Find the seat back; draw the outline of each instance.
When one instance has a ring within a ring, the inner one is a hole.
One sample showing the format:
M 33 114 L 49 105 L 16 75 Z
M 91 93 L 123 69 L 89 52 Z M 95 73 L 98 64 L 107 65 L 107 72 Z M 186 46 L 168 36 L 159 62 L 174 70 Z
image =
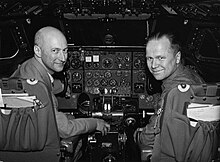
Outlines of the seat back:
M 190 162 L 209 162 L 217 158 L 219 143 L 219 137 L 220 139 L 219 131 L 220 109 L 220 84 L 205 84 L 191 85 L 184 84 L 179 85 L 168 92 L 165 96 L 163 106 L 163 111 L 160 120 L 160 132 L 157 136 L 155 141 L 153 153 L 152 158 L 152 162 L 156 161 L 171 162 L 175 161 Z
M 53 106 L 51 96 L 45 84 L 37 80 L 29 80 L 18 78 L 0 79 L 0 161 L 7 162 L 16 162 L 20 161 L 25 162 L 58 162 L 60 157 L 60 144 Z

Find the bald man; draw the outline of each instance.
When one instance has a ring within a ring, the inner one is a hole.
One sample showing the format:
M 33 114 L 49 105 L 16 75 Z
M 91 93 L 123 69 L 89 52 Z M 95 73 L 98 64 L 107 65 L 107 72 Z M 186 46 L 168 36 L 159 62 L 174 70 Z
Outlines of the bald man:
M 52 97 L 55 110 L 55 114 L 58 127 L 59 135 L 63 138 L 67 138 L 95 131 L 101 131 L 104 136 L 110 128 L 110 125 L 103 120 L 102 119 L 88 118 L 69 119 L 64 113 L 58 111 L 58 103 L 53 91 L 59 91 L 61 87 L 53 87 L 52 84 L 54 81 L 52 74 L 55 72 L 60 72 L 62 71 L 67 60 L 68 47 L 66 38 L 63 33 L 59 30 L 50 26 L 41 28 L 35 35 L 34 42 L 34 57 L 26 61 L 21 65 L 19 67 L 14 73 L 11 77 L 19 77 L 27 79 L 34 78 L 38 80 L 43 81 L 51 92 Z

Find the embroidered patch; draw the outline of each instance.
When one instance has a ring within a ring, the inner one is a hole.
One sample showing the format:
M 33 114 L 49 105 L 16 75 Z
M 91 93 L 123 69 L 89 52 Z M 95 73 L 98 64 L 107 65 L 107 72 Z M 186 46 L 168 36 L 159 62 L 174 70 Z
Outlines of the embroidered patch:
M 191 85 L 185 84 L 181 84 L 179 85 L 178 86 L 178 90 L 181 92 L 185 92 L 189 90 L 190 86 Z
M 38 82 L 38 80 L 34 79 L 28 79 L 26 80 L 28 84 L 33 85 L 37 84 Z

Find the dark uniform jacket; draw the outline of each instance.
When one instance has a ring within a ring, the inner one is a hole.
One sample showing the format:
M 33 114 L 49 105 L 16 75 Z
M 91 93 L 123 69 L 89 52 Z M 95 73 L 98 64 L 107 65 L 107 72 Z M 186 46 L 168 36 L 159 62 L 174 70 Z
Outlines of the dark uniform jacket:
M 170 76 L 164 80 L 163 79 L 162 86 L 162 90 L 161 99 L 159 102 L 159 107 L 162 107 L 163 105 L 163 101 L 164 97 L 166 94 L 168 92 L 174 87 L 182 83 L 185 84 L 183 83 L 189 84 L 204 83 L 204 80 L 194 71 L 182 65 L 179 65 L 175 72 Z M 134 138 L 139 139 L 136 141 L 139 146 L 141 150 L 144 149 L 153 149 L 156 135 L 158 135 L 160 131 L 160 130 L 156 129 L 158 128 L 158 115 L 156 114 L 150 118 L 149 122 L 138 135 L 139 136 Z
M 65 114 L 57 111 L 58 107 L 58 102 L 54 94 L 53 89 L 57 89 L 58 88 L 53 88 L 50 77 L 46 70 L 39 61 L 37 61 L 34 57 L 21 64 L 19 67 L 14 73 L 11 77 L 19 77 L 27 79 L 33 79 L 33 78 L 41 81 L 45 83 L 50 91 L 53 99 L 53 102 L 55 110 L 55 114 L 58 127 L 59 135 L 63 138 L 67 138 L 72 136 L 76 136 L 82 134 L 90 132 L 95 131 L 97 126 L 97 119 L 91 118 L 82 118 L 69 120 Z

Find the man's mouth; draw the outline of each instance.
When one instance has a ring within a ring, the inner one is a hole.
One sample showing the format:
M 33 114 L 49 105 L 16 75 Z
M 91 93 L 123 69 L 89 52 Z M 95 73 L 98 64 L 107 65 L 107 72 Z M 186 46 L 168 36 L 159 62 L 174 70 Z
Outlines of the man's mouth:
M 156 75 L 160 74 L 163 70 L 156 70 L 155 72 L 155 70 L 151 72 L 155 75 Z
M 60 63 L 56 63 L 56 64 L 64 66 L 65 64 L 65 62 L 58 62 Z

